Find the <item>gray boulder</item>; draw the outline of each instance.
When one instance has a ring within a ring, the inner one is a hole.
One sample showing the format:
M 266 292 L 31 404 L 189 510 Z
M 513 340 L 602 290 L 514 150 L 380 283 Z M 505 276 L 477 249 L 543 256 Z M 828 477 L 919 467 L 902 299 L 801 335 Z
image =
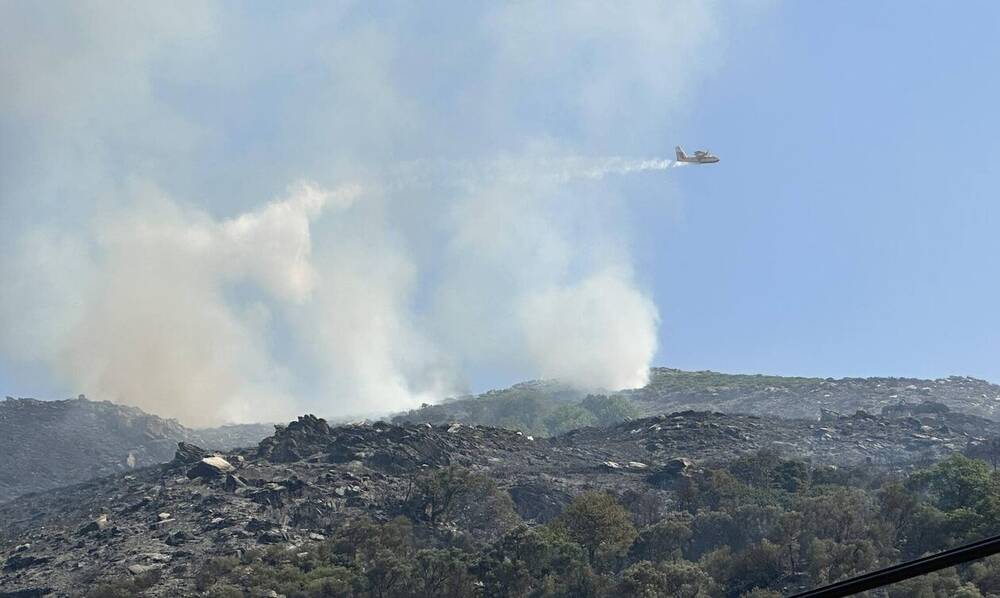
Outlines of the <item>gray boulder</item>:
M 209 456 L 203 458 L 190 469 L 187 471 L 187 477 L 191 479 L 202 478 L 214 478 L 222 476 L 236 469 L 235 467 L 222 457 L 216 456 Z

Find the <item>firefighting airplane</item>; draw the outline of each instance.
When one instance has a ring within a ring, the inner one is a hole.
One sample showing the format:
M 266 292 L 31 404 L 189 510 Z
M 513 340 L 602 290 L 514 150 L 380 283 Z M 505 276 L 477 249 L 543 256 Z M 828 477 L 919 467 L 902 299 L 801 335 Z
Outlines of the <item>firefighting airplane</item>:
M 716 156 L 712 155 L 710 151 L 696 150 L 692 156 L 686 155 L 681 147 L 677 146 L 675 149 L 677 162 L 699 164 L 707 164 L 719 162 L 720 159 Z

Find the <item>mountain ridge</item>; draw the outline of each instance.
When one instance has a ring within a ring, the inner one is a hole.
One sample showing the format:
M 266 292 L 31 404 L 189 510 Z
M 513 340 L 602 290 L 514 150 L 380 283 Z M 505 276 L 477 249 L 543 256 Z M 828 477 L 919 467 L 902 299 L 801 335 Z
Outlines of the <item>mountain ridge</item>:
M 1000 386 L 976 378 L 955 376 L 933 380 L 910 378 L 814 378 L 720 373 L 709 371 L 691 372 L 667 368 L 652 368 L 649 384 L 643 388 L 590 396 L 570 385 L 551 380 L 528 381 L 477 395 L 457 397 L 385 418 L 395 423 L 466 424 L 497 426 L 536 436 L 556 435 L 576 428 L 613 425 L 626 420 L 688 410 L 712 410 L 727 413 L 817 420 L 824 414 L 849 414 L 859 410 L 878 415 L 886 409 L 929 402 L 971 417 L 1000 418 Z M 0 406 L 0 486 L 0 503 L 22 494 L 59 487 L 118 472 L 171 460 L 177 442 L 187 442 L 217 450 L 251 446 L 273 433 L 272 424 L 231 425 L 208 429 L 193 429 L 134 407 L 82 398 L 53 401 L 6 398 Z
M 540 401 L 579 402 L 592 394 L 626 399 L 632 408 L 627 417 L 639 417 L 692 409 L 766 416 L 817 419 L 826 411 L 852 413 L 860 409 L 872 413 L 879 413 L 886 407 L 927 402 L 941 403 L 952 410 L 990 419 L 1000 418 L 1000 385 L 966 376 L 932 379 L 883 377 L 851 378 L 790 377 L 758 374 L 728 374 L 711 371 L 690 371 L 652 367 L 649 384 L 641 388 L 612 392 L 596 390 L 588 392 L 557 381 L 533 381 L 476 395 L 466 395 L 393 416 L 395 422 L 442 423 L 450 421 L 503 425 L 538 434 L 547 432 L 541 422 L 551 413 L 542 413 L 532 419 L 532 411 Z
M 180 441 L 199 443 L 214 449 L 225 449 L 253 444 L 273 431 L 273 425 L 257 424 L 229 426 L 201 430 L 189 429 L 174 420 L 147 413 L 140 408 L 103 401 L 93 401 L 81 396 L 75 399 L 46 401 L 28 398 L 7 398 L 0 402 L 0 489 L 0 503 L 22 494 L 63 486 L 105 475 L 169 461 Z

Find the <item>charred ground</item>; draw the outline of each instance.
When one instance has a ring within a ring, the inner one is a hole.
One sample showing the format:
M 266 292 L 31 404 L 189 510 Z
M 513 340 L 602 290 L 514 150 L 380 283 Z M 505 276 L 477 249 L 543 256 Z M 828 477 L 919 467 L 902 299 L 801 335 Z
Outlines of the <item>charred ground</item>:
M 313 554 L 364 520 L 381 527 L 401 516 L 426 547 L 480 554 L 522 523 L 529 528 L 548 529 L 576 498 L 602 493 L 622 501 L 645 501 L 658 513 L 686 513 L 684 485 L 739 460 L 767 454 L 770 463 L 800 463 L 806 478 L 819 480 L 856 467 L 896 477 L 963 451 L 989 456 L 991 436 L 1000 435 L 1000 426 L 989 420 L 955 413 L 930 403 L 886 416 L 859 413 L 849 416 L 826 415 L 824 422 L 690 411 L 630 421 L 606 428 L 586 428 L 552 438 L 534 438 L 521 432 L 483 426 L 378 423 L 333 427 L 313 416 L 301 417 L 251 448 L 218 453 L 204 461 L 209 452 L 183 443 L 170 463 L 112 475 L 75 486 L 27 496 L 0 505 L 0 587 L 11 595 L 74 595 L 110 584 L 151 580 L 146 596 L 195 595 L 210 588 L 202 568 L 210 558 L 259 559 L 263 548 L 277 555 Z M 427 489 L 456 478 L 478 480 L 487 493 L 461 508 L 466 517 L 435 515 L 435 506 L 425 501 Z
M 393 417 L 395 423 L 478 424 L 515 430 L 538 437 L 558 435 L 577 428 L 610 426 L 630 419 L 692 409 L 756 415 L 814 419 L 825 413 L 836 418 L 837 413 L 851 414 L 860 409 L 879 415 L 885 407 L 902 412 L 928 400 L 950 410 L 950 422 L 968 415 L 969 433 L 983 435 L 976 418 L 991 418 L 1000 403 L 1000 386 L 963 376 L 931 380 L 893 378 L 829 379 L 724 374 L 656 368 L 651 373 L 651 382 L 643 389 L 607 395 L 590 395 L 552 381 L 521 383 L 510 388 L 447 401 Z M 0 502 L 22 495 L 171 460 L 177 442 L 184 441 L 215 450 L 254 445 L 272 432 L 269 423 L 194 430 L 135 408 L 81 398 L 59 401 L 7 398 L 0 407 Z M 868 447 L 880 460 L 891 459 L 891 448 Z

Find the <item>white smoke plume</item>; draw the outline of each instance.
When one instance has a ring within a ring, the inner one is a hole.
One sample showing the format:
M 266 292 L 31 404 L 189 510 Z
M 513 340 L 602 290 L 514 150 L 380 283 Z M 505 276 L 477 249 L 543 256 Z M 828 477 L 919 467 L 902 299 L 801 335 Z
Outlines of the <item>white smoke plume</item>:
M 295 370 L 277 364 L 269 353 L 268 335 L 276 317 L 287 318 L 305 359 L 318 371 L 323 392 L 351 398 L 350 409 L 364 413 L 401 409 L 442 398 L 462 388 L 455 362 L 516 361 L 535 376 L 561 378 L 588 388 L 623 388 L 643 385 L 656 347 L 657 308 L 634 284 L 625 264 L 604 266 L 576 281 L 566 276 L 573 240 L 564 238 L 544 220 L 546 197 L 526 190 L 648 168 L 663 169 L 668 162 L 609 159 L 505 164 L 502 173 L 475 184 L 478 193 L 457 192 L 451 203 L 454 217 L 439 239 L 453 245 L 456 260 L 477 252 L 480 258 L 442 274 L 436 287 L 436 321 L 421 326 L 411 306 L 422 266 L 391 240 L 398 233 L 380 213 L 379 199 L 358 184 L 327 191 L 313 184 L 295 184 L 285 196 L 253 211 L 218 221 L 196 208 L 182 206 L 155 188 L 133 188 L 134 207 L 97 218 L 86 251 L 59 255 L 59 240 L 35 234 L 12 263 L 23 269 L 11 277 L 27 289 L 64 299 L 49 309 L 60 316 L 48 330 L 47 346 L 35 353 L 61 377 L 94 396 L 135 405 L 195 424 L 288 417 L 301 406 L 293 394 Z M 31 312 L 29 292 L 4 306 L 9 353 L 34 344 L 25 340 L 47 329 L 23 314 Z M 325 218 L 328 233 L 319 255 L 314 255 L 311 228 Z M 488 338 L 492 349 L 469 339 Z M 469 318 L 467 309 L 485 309 Z
M 690 165 L 688 163 L 658 158 L 640 159 L 617 156 L 596 158 L 579 156 L 568 156 L 554 157 L 537 156 L 527 160 L 523 157 L 474 162 L 466 161 L 416 161 L 391 169 L 387 188 L 406 191 L 431 186 L 443 186 L 472 188 L 481 187 L 485 184 L 533 184 L 567 183 L 580 179 L 599 180 L 612 175 L 620 175 L 656 171 L 665 171 Z
M 56 373 L 93 396 L 131 404 L 197 424 L 285 416 L 291 401 L 281 382 L 288 375 L 270 361 L 263 338 L 269 315 L 263 303 L 249 301 L 236 305 L 227 295 L 228 289 L 243 282 L 251 283 L 272 298 L 294 304 L 308 301 L 319 278 L 310 261 L 310 222 L 325 210 L 348 208 L 359 194 L 357 187 L 327 192 L 305 183 L 292 189 L 288 196 L 237 218 L 216 222 L 197 209 L 183 208 L 154 189 L 135 189 L 136 207 L 100 219 L 93 232 L 91 255 L 55 256 L 42 248 L 58 247 L 59 239 L 36 236 L 23 247 L 15 262 L 24 268 L 15 278 L 25 291 L 54 296 L 54 312 L 62 316 L 48 331 L 48 345 L 40 353 Z M 32 312 L 28 295 L 5 303 L 4 323 L 15 330 L 4 339 L 23 341 L 46 329 L 45 320 L 23 317 Z M 33 344 L 28 340 L 6 348 L 12 352 Z
M 539 289 L 524 296 L 517 308 L 518 321 L 523 328 L 526 341 L 525 350 L 543 377 L 571 381 L 584 388 L 599 389 L 617 389 L 640 387 L 648 382 L 648 366 L 656 350 L 656 326 L 658 319 L 656 307 L 649 298 L 637 290 L 627 274 L 610 270 L 595 273 L 572 285 Z
M 510 383 L 528 377 L 558 377 L 590 389 L 641 386 L 657 350 L 658 309 L 632 269 L 626 201 L 612 177 L 680 166 L 660 159 L 595 158 L 611 147 L 653 156 L 713 59 L 717 35 L 713 4 L 637 0 L 616 8 L 567 10 L 546 3 L 484 4 L 426 21 L 426 11 L 415 7 L 390 15 L 351 5 L 262 11 L 208 2 L 137 5 L 8 3 L 0 7 L 0 32 L 10 50 L 0 54 L 0 106 L 0 381 L 28 394 L 56 396 L 77 393 L 127 403 L 192 424 L 282 419 L 309 410 L 328 416 L 387 413 L 470 389 L 483 371 L 501 372 Z M 457 35 L 427 35 L 443 18 Z

